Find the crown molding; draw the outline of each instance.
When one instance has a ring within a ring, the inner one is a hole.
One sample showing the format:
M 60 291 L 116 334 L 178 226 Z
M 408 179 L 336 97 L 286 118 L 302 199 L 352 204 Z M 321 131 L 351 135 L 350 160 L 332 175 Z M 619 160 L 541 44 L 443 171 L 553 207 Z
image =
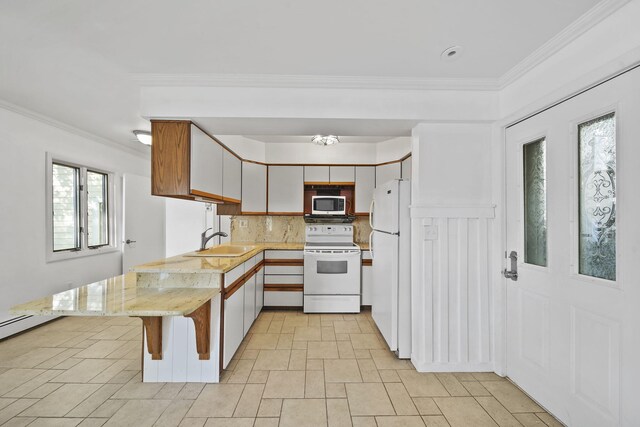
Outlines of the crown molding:
M 504 88 L 517 80 L 569 44 L 590 29 L 605 19 L 630 1 L 631 0 L 603 0 L 597 4 L 565 28 L 560 32 L 513 67 L 498 79 L 498 90 Z
M 4 109 L 53 127 L 107 146 L 111 147 L 142 158 L 149 158 L 150 150 L 141 144 L 132 144 L 131 146 L 108 139 L 52 118 L 22 107 L 0 99 L 0 108 Z
M 293 75 L 237 74 L 130 74 L 131 79 L 141 86 L 182 87 L 186 86 L 221 87 L 287 88 L 334 89 L 412 90 L 454 90 L 477 91 L 494 91 L 499 89 L 499 81 L 495 79 L 432 78 L 375 77 L 361 76 L 327 76 Z

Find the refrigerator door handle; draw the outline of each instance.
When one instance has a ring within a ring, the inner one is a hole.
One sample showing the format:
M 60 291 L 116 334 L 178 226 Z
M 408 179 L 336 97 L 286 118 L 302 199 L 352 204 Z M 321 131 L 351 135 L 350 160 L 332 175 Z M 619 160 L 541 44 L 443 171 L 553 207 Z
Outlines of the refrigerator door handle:
M 373 223 L 373 214 L 375 202 L 375 198 L 374 200 L 373 198 L 370 204 L 369 217 L 369 222 L 370 226 L 372 229 L 374 228 Z
M 371 254 L 371 258 L 373 262 L 374 259 L 374 255 L 373 240 L 374 231 L 372 231 L 369 236 L 369 246 Z

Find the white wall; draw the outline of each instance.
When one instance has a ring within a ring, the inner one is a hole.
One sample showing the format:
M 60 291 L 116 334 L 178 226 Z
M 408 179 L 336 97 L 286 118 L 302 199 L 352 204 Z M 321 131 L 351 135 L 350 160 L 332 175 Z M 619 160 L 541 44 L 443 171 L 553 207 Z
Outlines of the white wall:
M 491 252 L 494 210 L 491 204 L 491 136 L 491 124 L 432 123 L 418 125 L 413 132 L 412 169 L 412 328 L 412 362 L 419 371 L 493 371 L 491 333 L 491 276 L 489 272 L 494 262 Z
M 45 237 L 46 218 L 45 193 L 45 156 L 47 151 L 59 155 L 66 159 L 116 173 L 117 191 L 116 197 L 117 221 L 116 234 L 120 245 L 122 225 L 122 174 L 127 172 L 149 176 L 150 162 L 149 157 L 130 154 L 90 139 L 0 107 L 0 193 L 2 197 L 0 201 L 0 253 L 2 264 L 0 271 L 0 322 L 14 317 L 7 312 L 11 306 L 78 286 L 121 274 L 122 256 L 121 251 L 69 260 L 47 263 L 45 259 L 46 248 Z M 45 320 L 41 317 L 35 317 L 0 329 L 0 338 Z
M 405 156 L 412 151 L 412 137 L 398 137 L 386 141 L 380 142 L 376 144 L 376 163 L 382 163 L 397 160 Z
M 640 15 L 640 1 L 631 1 L 593 27 L 569 44 L 499 92 L 500 104 L 500 117 L 507 117 L 517 113 L 521 114 L 578 90 L 596 80 L 618 70 L 640 58 L 640 27 L 637 22 Z
M 214 135 L 239 156 L 244 159 L 252 160 L 262 162 L 264 162 L 266 158 L 266 144 L 260 141 L 255 140 L 238 135 Z
M 182 118 L 201 117 L 303 119 L 395 120 L 414 121 L 452 121 L 495 120 L 499 115 L 498 93 L 490 90 L 399 90 L 375 89 L 294 88 L 217 87 L 205 86 L 153 86 L 141 87 L 141 114 L 145 117 L 163 117 Z
M 300 143 L 270 143 L 266 144 L 266 163 L 334 163 L 338 164 L 343 163 L 376 163 L 376 144 L 362 143 L 342 143 L 332 146 L 318 146 L 310 142 L 306 144 Z

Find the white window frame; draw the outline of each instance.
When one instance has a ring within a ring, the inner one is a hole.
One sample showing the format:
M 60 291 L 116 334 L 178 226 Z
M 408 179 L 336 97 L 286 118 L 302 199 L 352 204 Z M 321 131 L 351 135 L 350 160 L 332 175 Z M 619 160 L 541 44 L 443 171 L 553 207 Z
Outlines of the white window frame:
M 115 173 L 100 168 L 86 165 L 48 152 L 46 158 L 46 253 L 46 262 L 52 262 L 73 259 L 102 254 L 115 252 L 119 250 L 116 238 L 116 211 L 115 198 L 116 188 Z M 80 249 L 74 249 L 55 251 L 53 249 L 53 163 L 79 168 L 80 172 L 80 184 L 84 188 L 80 192 L 80 226 L 82 231 L 80 237 Z M 87 170 L 107 175 L 107 204 L 108 238 L 109 244 L 96 247 L 89 247 L 87 232 L 88 217 L 87 206 L 87 189 L 86 182 Z

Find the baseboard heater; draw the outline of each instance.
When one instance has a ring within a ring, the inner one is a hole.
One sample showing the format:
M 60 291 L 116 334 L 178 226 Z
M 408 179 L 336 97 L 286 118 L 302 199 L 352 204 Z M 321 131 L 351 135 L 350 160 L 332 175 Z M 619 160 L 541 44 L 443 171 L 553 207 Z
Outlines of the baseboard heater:
M 33 317 L 32 315 L 23 315 L 17 317 L 0 322 L 0 328 L 7 326 L 27 319 Z

